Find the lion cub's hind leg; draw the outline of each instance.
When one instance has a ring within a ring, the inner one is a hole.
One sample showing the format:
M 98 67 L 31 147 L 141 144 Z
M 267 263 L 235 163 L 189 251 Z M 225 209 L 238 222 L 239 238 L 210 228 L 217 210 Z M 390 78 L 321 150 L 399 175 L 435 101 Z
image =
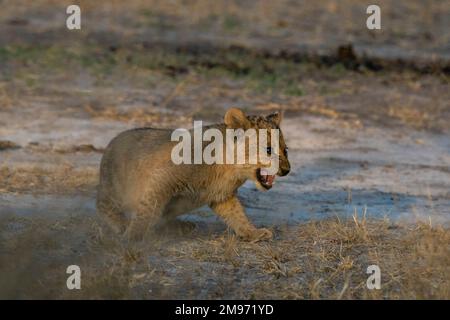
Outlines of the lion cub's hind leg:
M 127 219 L 125 213 L 124 213 L 120 204 L 112 198 L 108 198 L 100 195 L 97 200 L 97 210 L 100 215 L 103 219 L 110 227 L 113 231 L 119 234 L 123 234 L 125 231 L 129 223 L 129 219 Z
M 151 234 L 152 230 L 161 220 L 164 209 L 166 205 L 167 201 L 150 195 L 147 195 L 146 197 L 140 200 L 137 204 L 131 211 L 131 221 L 124 235 L 130 240 L 135 241 L 141 241 L 147 236 Z

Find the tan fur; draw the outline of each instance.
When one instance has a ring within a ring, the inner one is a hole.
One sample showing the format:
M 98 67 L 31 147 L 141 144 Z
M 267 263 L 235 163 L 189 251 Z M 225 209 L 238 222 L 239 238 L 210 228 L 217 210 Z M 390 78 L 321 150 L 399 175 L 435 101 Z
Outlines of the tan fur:
M 207 204 L 241 237 L 247 240 L 261 240 L 273 238 L 271 231 L 254 227 L 245 215 L 245 210 L 236 196 L 238 188 L 248 179 L 254 180 L 257 186 L 256 169 L 261 165 L 197 164 L 187 164 L 175 165 L 171 160 L 171 150 L 178 143 L 170 141 L 172 130 L 141 128 L 123 132 L 113 139 L 106 149 L 101 162 L 100 181 L 97 198 L 97 210 L 117 232 L 124 233 L 134 239 L 140 238 L 162 218 L 170 219 Z M 209 126 L 221 130 L 225 134 L 225 128 L 279 128 L 281 117 L 279 113 L 266 116 L 245 116 L 241 110 L 233 108 L 226 113 L 224 120 L 225 124 Z M 280 148 L 279 152 L 280 164 L 278 175 L 285 175 L 291 170 L 283 137 L 280 130 Z

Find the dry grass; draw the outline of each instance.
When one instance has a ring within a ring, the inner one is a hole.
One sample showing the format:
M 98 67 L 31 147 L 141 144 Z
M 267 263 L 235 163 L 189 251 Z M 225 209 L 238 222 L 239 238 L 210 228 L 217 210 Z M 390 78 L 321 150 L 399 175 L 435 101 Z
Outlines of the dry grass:
M 219 56 L 205 54 L 201 56 L 135 48 L 122 48 L 115 53 L 99 46 L 96 50 L 85 48 L 79 56 L 71 59 L 71 53 L 60 47 L 56 58 L 48 65 L 42 60 L 37 60 L 43 65 L 34 65 L 36 74 L 43 74 L 43 70 L 50 69 L 45 80 L 40 78 L 36 89 L 25 90 L 20 99 L 13 97 L 9 98 L 15 104 L 22 103 L 21 111 L 31 107 L 44 90 L 46 103 L 65 116 L 88 116 L 95 120 L 128 122 L 138 126 L 182 127 L 191 125 L 193 116 L 217 119 L 226 107 L 233 105 L 248 109 L 251 113 L 270 109 L 282 109 L 293 115 L 311 115 L 347 121 L 350 127 L 360 127 L 373 124 L 392 127 L 398 126 L 444 132 L 449 130 L 448 116 L 450 111 L 449 106 L 448 77 L 420 77 L 407 72 L 380 74 L 354 72 L 346 70 L 337 71 L 330 68 L 319 68 L 303 63 L 259 57 L 246 53 L 239 54 L 226 52 Z M 70 86 L 62 87 L 58 74 L 67 74 L 67 69 L 58 69 L 66 59 L 72 62 L 66 67 L 74 72 L 80 68 L 97 76 L 101 73 L 109 82 L 101 80 L 84 93 L 81 99 L 72 93 L 78 85 L 76 79 L 69 77 Z M 6 65 L 18 64 L 24 74 L 30 73 L 28 60 L 35 61 L 37 56 L 46 56 L 50 48 L 21 48 L 9 49 Z M 172 75 L 166 74 L 167 69 L 184 69 L 185 73 Z M 15 107 L 3 110 L 5 117 L 17 111 Z M 147 84 L 149 76 L 138 76 L 139 72 L 151 74 L 153 84 Z M 124 84 L 111 91 L 111 83 Z M 127 62 L 122 56 L 129 56 L 132 62 Z M 12 73 L 15 82 L 21 77 Z M 70 98 L 61 99 L 61 94 L 67 94 Z M 140 88 L 130 93 L 129 87 Z M 27 84 L 22 83 L 15 86 L 21 88 Z M 85 67 L 86 59 L 90 61 Z M 298 86 L 301 90 L 295 91 Z
M 39 166 L 30 166 L 12 167 L 4 166 L 0 167 L 0 192 L 9 192 L 18 193 L 23 192 L 27 193 L 31 191 L 35 194 L 61 194 L 82 193 L 93 192 L 98 182 L 98 168 L 87 167 L 83 168 L 76 168 L 69 164 L 52 167 L 54 168 L 43 168 Z
M 178 298 L 337 299 L 450 299 L 450 231 L 441 227 L 433 227 L 423 224 L 407 225 L 393 224 L 387 221 L 369 220 L 355 216 L 353 220 L 331 219 L 283 228 L 276 232 L 276 241 L 257 243 L 242 242 L 228 232 L 208 234 L 203 231 L 177 236 L 170 234 L 159 234 L 143 244 L 132 245 L 108 234 L 92 217 L 79 216 L 53 221 L 19 218 L 3 218 L 0 225 L 2 231 L 0 272 L 3 276 L 0 297 L 25 298 Z M 65 268 L 70 264 L 79 264 L 82 270 L 82 291 L 75 292 L 64 289 L 65 279 Z M 366 286 L 367 277 L 366 268 L 375 263 L 381 268 L 381 290 L 368 290 Z M 34 276 L 23 277 L 25 271 Z
M 11 141 L 6 140 L 0 140 L 0 151 L 6 150 L 9 149 L 17 149 L 21 147 L 17 144 Z
M 435 106 L 425 109 L 414 106 L 403 106 L 393 105 L 389 107 L 388 114 L 390 117 L 398 119 L 402 123 L 414 128 L 419 129 L 432 129 L 436 127 L 436 124 L 441 122 L 440 116 L 444 113 L 440 110 L 436 110 Z

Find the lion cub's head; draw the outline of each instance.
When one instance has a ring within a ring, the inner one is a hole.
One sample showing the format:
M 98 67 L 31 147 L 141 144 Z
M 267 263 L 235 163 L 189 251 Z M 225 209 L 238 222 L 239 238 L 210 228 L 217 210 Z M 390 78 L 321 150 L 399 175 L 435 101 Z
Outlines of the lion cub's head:
M 280 125 L 282 117 L 280 113 L 276 112 L 265 116 L 246 116 L 242 110 L 235 108 L 230 108 L 225 115 L 224 121 L 227 128 L 234 129 L 242 129 L 246 132 L 256 132 L 256 139 L 251 139 L 249 135 L 245 140 L 246 146 L 246 159 L 245 164 L 239 166 L 240 173 L 246 178 L 253 180 L 260 190 L 267 190 L 271 188 L 274 182 L 276 175 L 283 176 L 287 175 L 290 171 L 290 164 L 288 158 L 288 149 L 284 140 L 283 135 L 280 129 Z M 258 155 L 256 163 L 249 161 L 249 154 L 252 150 L 252 146 L 256 148 L 255 144 L 258 144 L 258 151 L 264 153 L 264 156 L 277 160 L 277 168 L 268 170 L 269 166 L 266 161 L 262 161 L 260 153 Z M 263 130 L 267 137 L 265 141 L 260 134 Z M 278 141 L 273 140 L 278 136 Z

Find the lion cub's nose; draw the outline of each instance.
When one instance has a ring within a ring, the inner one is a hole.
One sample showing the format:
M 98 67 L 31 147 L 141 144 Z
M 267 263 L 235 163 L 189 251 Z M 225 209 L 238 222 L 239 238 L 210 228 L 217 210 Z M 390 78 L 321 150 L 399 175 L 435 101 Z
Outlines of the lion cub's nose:
M 280 176 L 284 176 L 288 175 L 290 171 L 290 167 L 286 168 L 280 168 Z

